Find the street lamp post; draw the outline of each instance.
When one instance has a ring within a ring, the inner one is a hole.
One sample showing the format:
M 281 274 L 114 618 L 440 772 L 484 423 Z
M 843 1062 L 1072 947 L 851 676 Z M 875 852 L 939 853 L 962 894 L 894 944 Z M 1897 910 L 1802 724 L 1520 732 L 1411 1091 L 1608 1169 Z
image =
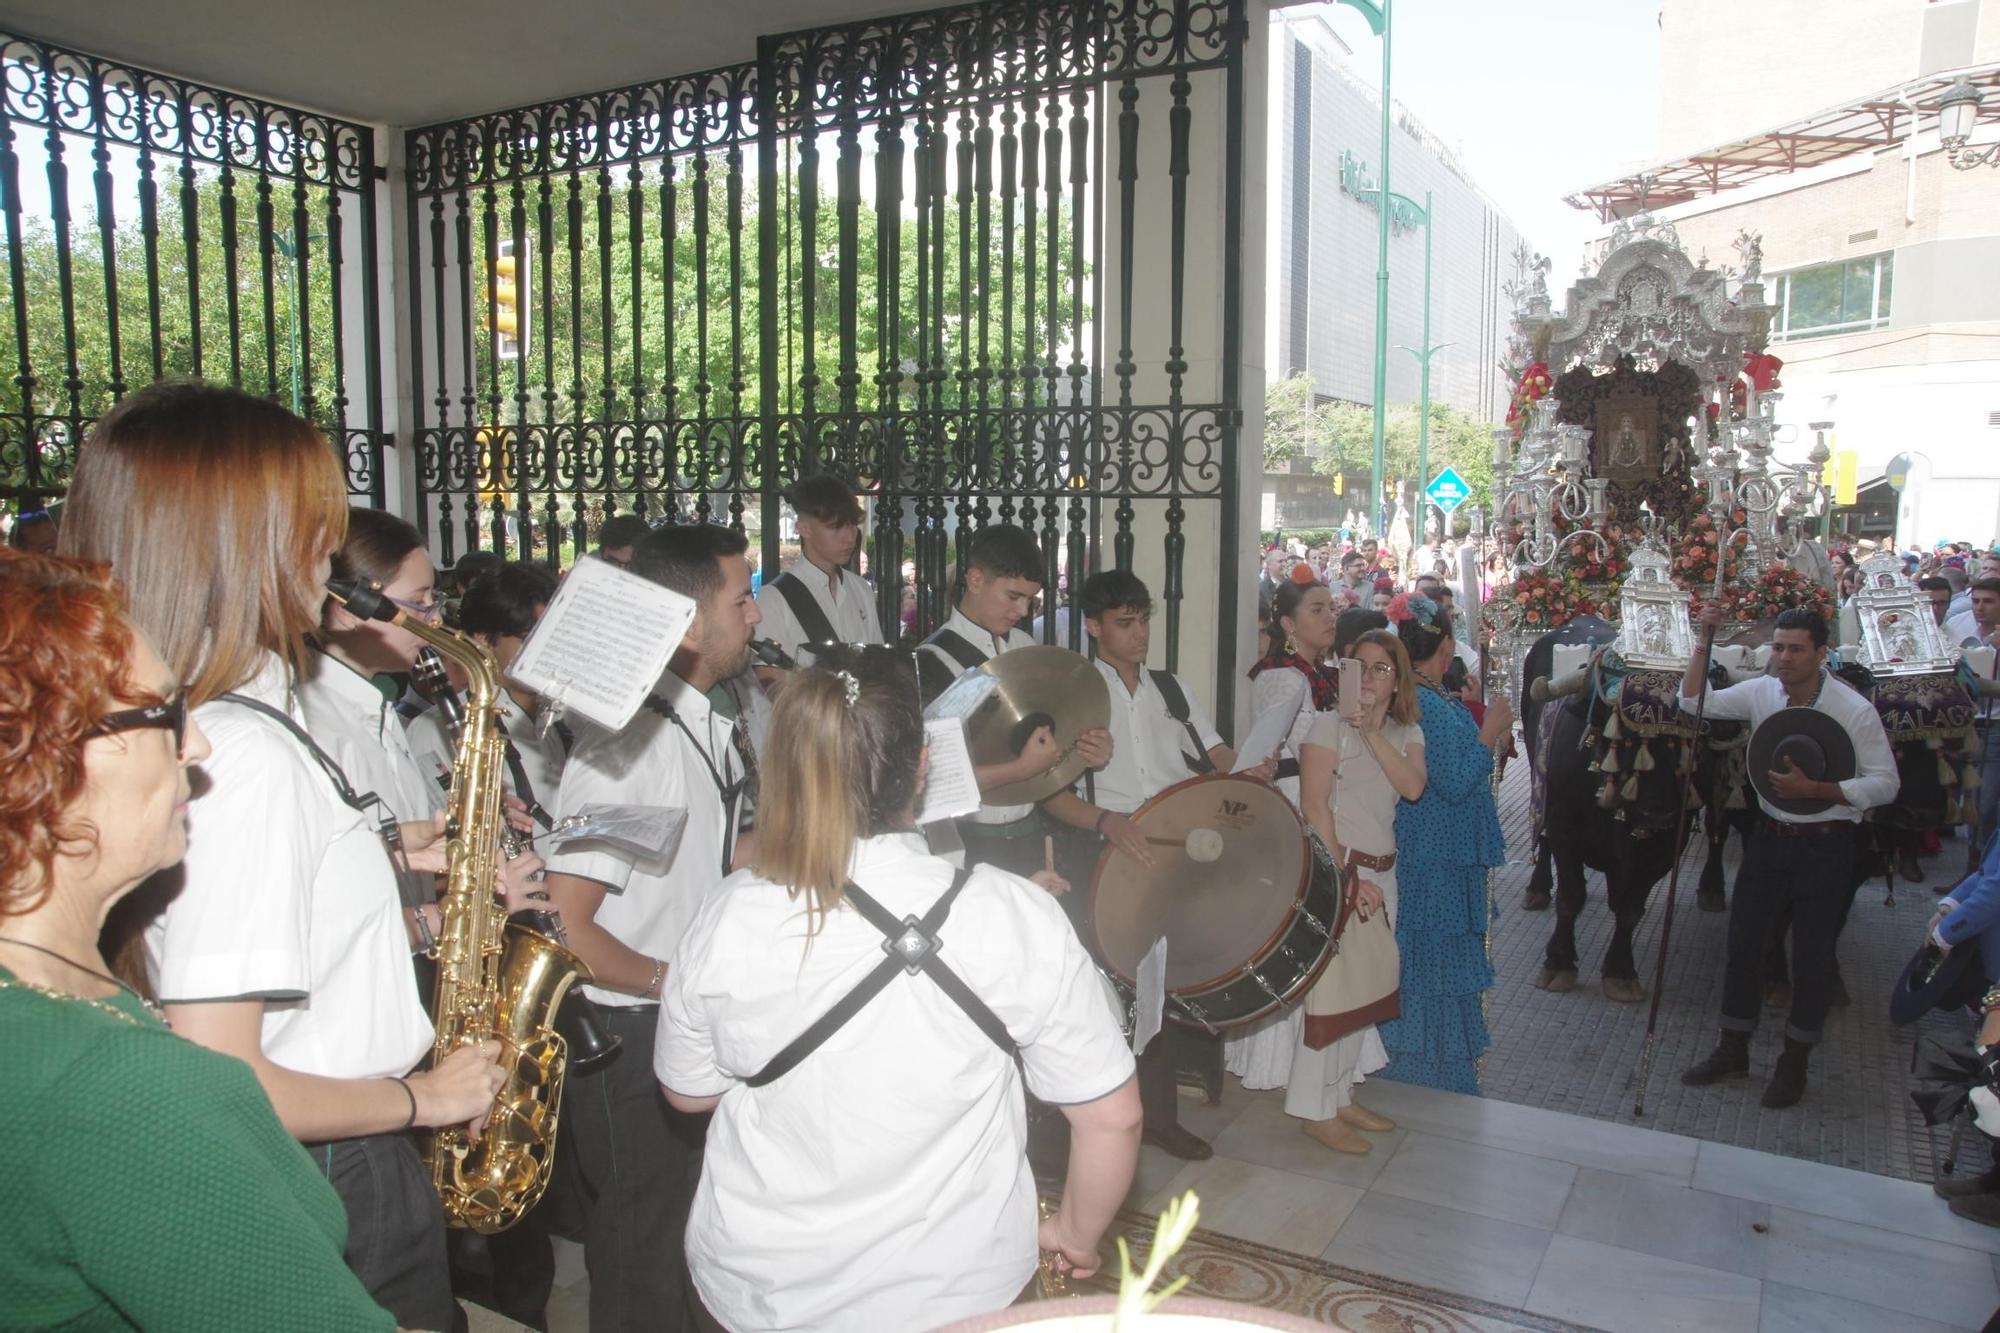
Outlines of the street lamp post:
M 1385 467 L 1386 379 L 1388 336 L 1390 201 L 1391 81 L 1391 13 L 1394 0 L 1338 0 L 1361 13 L 1382 43 L 1381 109 L 1379 187 L 1383 198 L 1378 221 L 1378 254 L 1374 376 L 1373 437 L 1370 502 L 1372 529 L 1379 537 L 1384 527 L 1383 488 Z
M 1427 341 L 1422 349 L 1399 345 L 1414 356 L 1420 364 L 1419 475 L 1417 481 L 1420 509 L 1423 516 L 1418 540 L 1423 541 L 1427 534 L 1430 502 L 1424 497 L 1424 488 L 1429 484 L 1428 440 L 1430 401 L 1430 371 L 1432 355 L 1454 344 L 1450 341 L 1432 344 Z M 1428 304 L 1427 300 L 1425 326 L 1428 334 Z

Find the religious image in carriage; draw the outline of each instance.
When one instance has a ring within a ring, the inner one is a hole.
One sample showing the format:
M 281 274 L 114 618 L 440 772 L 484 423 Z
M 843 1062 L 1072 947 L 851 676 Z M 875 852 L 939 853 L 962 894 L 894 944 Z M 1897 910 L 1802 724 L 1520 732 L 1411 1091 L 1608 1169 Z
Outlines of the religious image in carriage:
M 1870 570 L 1847 634 L 1832 633 L 1834 592 L 1812 576 L 1827 563 L 1811 534 L 1826 506 L 1823 444 L 1791 464 L 1775 458 L 1780 363 L 1767 349 L 1770 324 L 1757 237 L 1738 238 L 1739 272 L 1691 262 L 1671 227 L 1643 213 L 1618 223 L 1592 274 L 1577 281 L 1555 311 L 1538 267 L 1513 291 L 1520 306 L 1509 351 L 1518 385 L 1509 428 L 1496 438 L 1493 529 L 1515 575 L 1485 603 L 1499 682 L 1519 699 L 1533 782 L 1537 861 L 1522 906 L 1555 914 L 1538 988 L 1561 994 L 1579 985 L 1576 924 L 1586 905 L 1585 870 L 1603 874 L 1614 927 L 1600 970 L 1606 997 L 1631 1004 L 1647 998 L 1631 940 L 1656 884 L 1677 880 L 1682 851 L 1699 821 L 1710 843 L 1696 898 L 1703 911 L 1725 911 L 1722 846 L 1731 828 L 1746 838 L 1774 819 L 1803 844 L 1814 817 L 1776 814 L 1745 766 L 1761 711 L 1745 712 L 1740 691 L 1723 716 L 1697 716 L 1731 684 L 1782 676 L 1772 654 L 1835 648 L 1821 675 L 1871 702 L 1895 757 L 1895 789 L 1833 813 L 1857 837 L 1834 928 L 1867 878 L 1885 874 L 1892 902 L 1898 863 L 1926 830 L 1954 820 L 1978 778 L 1971 748 L 1974 681 L 1939 637 L 1900 566 Z M 1790 1004 L 1792 905 L 1782 903 L 1761 972 L 1771 1000 Z M 1794 1012 L 1782 1082 L 1795 1082 L 1820 1016 Z M 1816 790 L 1853 776 L 1828 769 L 1808 777 Z M 1788 739 L 1781 752 L 1812 755 L 1810 737 Z M 1817 623 L 1816 638 L 1780 632 L 1781 615 L 1795 629 Z M 1766 1105 L 1788 1104 L 1797 1094 L 1774 1084 Z M 1834 1003 L 1846 999 L 1835 967 L 1829 989 Z M 1710 686 L 1684 697 L 1683 676 Z M 1810 687 L 1811 662 L 1793 672 Z

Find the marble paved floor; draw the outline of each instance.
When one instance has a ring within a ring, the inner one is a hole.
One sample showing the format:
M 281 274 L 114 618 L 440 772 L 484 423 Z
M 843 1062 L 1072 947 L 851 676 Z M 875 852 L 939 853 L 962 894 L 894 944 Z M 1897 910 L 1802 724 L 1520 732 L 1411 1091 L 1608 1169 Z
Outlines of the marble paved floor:
M 2000 1232 L 1954 1218 L 1923 1184 L 1531 1107 L 1372 1081 L 1361 1100 L 1399 1123 L 1365 1158 L 1337 1155 L 1308 1140 L 1283 1112 L 1281 1093 L 1247 1093 L 1232 1078 L 1219 1107 L 1183 1100 L 1184 1121 L 1217 1146 L 1212 1161 L 1186 1165 L 1146 1148 L 1132 1202 L 1153 1211 L 1186 1188 L 1197 1190 L 1204 1227 L 1348 1266 L 1618 1333 L 1676 1330 L 1760 1330 L 1771 1333 L 1979 1328 L 2000 1306 Z
M 1954 1218 L 1923 1184 L 1549 1110 L 1372 1080 L 1361 1100 L 1399 1123 L 1366 1157 L 1336 1154 L 1307 1139 L 1283 1112 L 1280 1092 L 1248 1093 L 1232 1078 L 1218 1107 L 1183 1094 L 1183 1122 L 1215 1143 L 1216 1157 L 1190 1165 L 1145 1148 L 1130 1202 L 1151 1213 L 1188 1188 L 1198 1192 L 1203 1227 L 1338 1264 L 1616 1333 L 1925 1333 L 1978 1328 L 2000 1307 L 2000 1232 Z M 587 1330 L 587 1282 L 578 1248 L 560 1241 L 558 1287 L 549 1311 L 553 1333 Z

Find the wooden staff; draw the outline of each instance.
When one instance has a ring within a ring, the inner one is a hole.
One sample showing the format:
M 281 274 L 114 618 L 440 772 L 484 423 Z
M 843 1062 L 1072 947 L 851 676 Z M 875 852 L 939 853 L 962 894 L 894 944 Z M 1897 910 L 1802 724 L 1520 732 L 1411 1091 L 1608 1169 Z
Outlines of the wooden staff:
M 1680 804 L 1665 911 L 1645 1034 L 1637 1073 L 1633 1114 L 1636 1118 L 1644 1116 L 1644 1098 L 1656 1047 L 1658 1018 L 1664 990 L 1664 979 L 1690 812 L 1690 801 L 1709 689 L 1708 679 L 1716 626 L 1704 623 L 1698 654 L 1701 691 L 1697 700 L 1692 737 L 1683 744 L 1683 767 Z M 1719 605 L 1722 591 L 1724 560 L 1722 547 L 1718 547 L 1714 588 L 1710 605 Z

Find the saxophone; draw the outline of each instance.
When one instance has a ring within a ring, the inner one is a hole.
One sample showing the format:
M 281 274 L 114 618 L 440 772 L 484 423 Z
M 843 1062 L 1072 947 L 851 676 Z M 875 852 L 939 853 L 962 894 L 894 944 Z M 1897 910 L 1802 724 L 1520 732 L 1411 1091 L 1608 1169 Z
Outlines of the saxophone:
M 490 651 L 467 635 L 433 626 L 405 613 L 377 589 L 353 580 L 330 580 L 327 590 L 358 617 L 395 623 L 460 668 L 468 679 L 465 715 L 455 751 L 447 812 L 447 868 L 438 945 L 433 1065 L 460 1046 L 484 1039 L 498 1040 L 507 1080 L 494 1100 L 483 1135 L 474 1141 L 460 1125 L 433 1130 L 425 1155 L 449 1224 L 489 1235 L 513 1226 L 540 1199 L 550 1178 L 567 1056 L 566 1040 L 556 1030 L 556 1013 L 573 984 L 589 980 L 589 969 L 562 944 L 559 922 L 551 913 L 521 914 L 511 923 L 493 894 L 504 832 L 502 800 L 506 740 L 497 723 L 501 674 Z

